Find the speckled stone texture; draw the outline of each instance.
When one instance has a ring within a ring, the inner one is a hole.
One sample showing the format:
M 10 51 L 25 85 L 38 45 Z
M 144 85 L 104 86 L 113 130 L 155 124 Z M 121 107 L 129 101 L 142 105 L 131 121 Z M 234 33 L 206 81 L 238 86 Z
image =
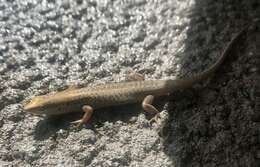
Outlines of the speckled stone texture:
M 216 0 L 160 0 L 156 1 L 142 0 L 54 0 L 0 0 L 0 166 L 117 166 L 194 167 L 215 167 L 219 166 L 252 167 L 260 166 L 260 108 L 259 70 L 260 40 L 259 23 L 260 7 L 259 0 Z M 216 60 L 232 37 L 247 24 L 254 21 L 255 22 L 233 53 L 208 84 L 202 84 L 190 90 L 179 92 L 156 102 L 156 106 L 163 111 L 158 124 L 149 125 L 146 114 L 142 111 L 140 104 L 103 109 L 95 112 L 90 123 L 77 130 L 72 127 L 69 122 L 80 118 L 83 113 L 62 116 L 53 118 L 32 116 L 23 112 L 22 104 L 35 96 L 64 89 L 70 85 L 86 85 L 125 81 L 126 70 L 132 69 L 141 73 L 148 79 L 158 79 L 186 77 L 206 69 Z

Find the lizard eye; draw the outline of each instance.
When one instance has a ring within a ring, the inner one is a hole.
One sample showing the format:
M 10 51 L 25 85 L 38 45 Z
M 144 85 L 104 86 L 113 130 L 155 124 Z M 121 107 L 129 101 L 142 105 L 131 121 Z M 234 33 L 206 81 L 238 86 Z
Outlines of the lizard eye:
M 48 99 L 49 96 L 47 95 L 42 95 L 40 96 L 34 97 L 31 101 L 30 103 L 34 104 L 38 104 L 43 102 L 44 100 Z
M 43 101 L 43 98 L 40 96 L 33 98 L 30 103 L 31 104 L 35 104 L 33 105 L 38 104 Z

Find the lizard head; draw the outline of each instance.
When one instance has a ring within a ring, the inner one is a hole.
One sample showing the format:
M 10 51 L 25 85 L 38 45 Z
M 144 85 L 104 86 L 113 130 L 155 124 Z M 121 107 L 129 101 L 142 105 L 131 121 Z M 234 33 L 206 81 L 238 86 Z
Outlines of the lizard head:
M 38 115 L 44 114 L 44 112 L 46 105 L 48 101 L 48 96 L 44 95 L 45 96 L 40 96 L 34 97 L 31 101 L 24 105 L 24 110 L 27 112 Z

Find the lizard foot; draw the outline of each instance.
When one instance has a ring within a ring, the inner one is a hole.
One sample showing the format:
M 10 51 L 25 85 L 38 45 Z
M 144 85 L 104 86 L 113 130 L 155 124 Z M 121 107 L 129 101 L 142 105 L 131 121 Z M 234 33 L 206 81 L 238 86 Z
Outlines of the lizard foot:
M 156 115 L 149 120 L 149 125 L 152 125 L 153 123 L 158 124 L 159 121 L 158 120 L 160 119 L 160 115 L 158 112 Z

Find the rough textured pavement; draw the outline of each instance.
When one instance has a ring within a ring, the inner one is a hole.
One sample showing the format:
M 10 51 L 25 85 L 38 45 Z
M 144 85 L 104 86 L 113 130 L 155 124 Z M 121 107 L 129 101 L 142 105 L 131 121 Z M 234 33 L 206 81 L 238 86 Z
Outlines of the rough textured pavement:
M 37 95 L 64 89 L 70 85 L 84 85 L 114 82 L 124 82 L 127 69 L 133 69 L 145 75 L 147 79 L 174 78 L 192 75 L 208 67 L 217 59 L 228 42 L 245 24 L 259 19 L 260 11 L 259 0 L 244 1 L 226 0 L 217 1 L 211 0 L 167 0 L 152 1 L 144 0 L 131 0 L 127 1 L 117 0 L 62 0 L 52 1 L 22 0 L 0 0 L 0 142 L 0 166 L 143 166 L 168 167 L 172 166 L 183 167 L 189 166 L 198 167 L 202 166 L 211 167 L 219 166 L 252 167 L 260 166 L 260 106 L 259 71 L 260 42 L 259 23 L 252 26 L 232 55 L 208 84 L 198 86 L 192 89 L 158 100 L 157 107 L 164 111 L 161 115 L 161 122 L 152 126 L 148 124 L 147 117 L 139 105 L 116 107 L 101 110 L 95 113 L 91 122 L 77 131 L 68 123 L 81 117 L 82 113 L 63 116 L 56 118 L 36 117 L 23 112 L 22 104 Z

